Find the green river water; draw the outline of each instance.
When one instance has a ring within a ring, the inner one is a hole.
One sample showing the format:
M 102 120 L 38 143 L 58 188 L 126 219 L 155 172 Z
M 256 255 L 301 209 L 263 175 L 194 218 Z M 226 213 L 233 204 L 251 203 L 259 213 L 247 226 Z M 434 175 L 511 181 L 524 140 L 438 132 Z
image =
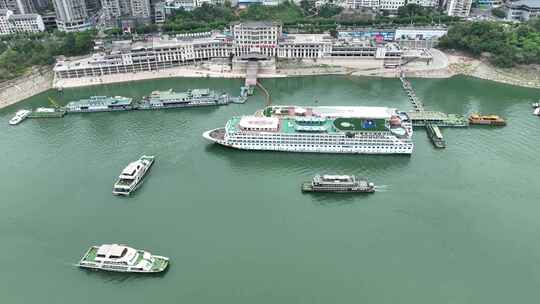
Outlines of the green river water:
M 259 90 L 246 104 L 217 107 L 114 113 L 71 114 L 61 119 L 29 119 L 14 128 L 6 124 L 17 109 L 47 105 L 46 96 L 54 96 L 61 104 L 91 95 L 119 95 L 139 97 L 155 90 L 209 87 L 237 95 L 243 80 L 205 79 L 166 79 L 66 90 L 62 95 L 52 90 L 0 111 L 1 174 L 0 179 L 0 302 L 5 303 L 273 303 L 537 303 L 540 293 L 540 156 L 540 118 L 532 115 L 531 101 L 540 99 L 540 90 L 520 88 L 464 77 L 448 79 L 411 81 L 429 109 L 464 115 L 475 111 L 498 114 L 506 118 L 509 126 L 499 128 L 442 129 L 448 146 L 444 151 L 433 148 L 423 129 L 414 133 L 415 150 L 412 156 L 372 156 L 239 151 L 211 144 L 200 136 L 204 130 L 220 127 L 233 115 L 250 114 L 264 106 L 264 98 Z M 276 104 L 388 106 L 411 109 L 398 79 L 327 77 L 262 80 Z M 90 245 L 113 242 L 123 243 L 172 258 L 169 271 L 159 276 L 131 275 L 85 271 L 72 266 Z M 316 195 L 300 193 L 300 184 L 317 173 L 363 174 L 383 188 L 373 195 Z M 111 196 L 113 181 L 126 164 L 144 154 L 155 154 L 158 158 L 144 185 L 129 199 Z

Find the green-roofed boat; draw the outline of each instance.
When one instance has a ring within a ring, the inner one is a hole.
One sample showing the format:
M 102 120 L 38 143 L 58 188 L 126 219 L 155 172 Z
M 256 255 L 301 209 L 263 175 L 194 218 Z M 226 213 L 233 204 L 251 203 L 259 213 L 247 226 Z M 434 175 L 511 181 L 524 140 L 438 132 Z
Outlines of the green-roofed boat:
M 231 102 L 232 98 L 227 94 L 221 94 L 209 89 L 194 89 L 183 92 L 176 92 L 171 89 L 166 91 L 153 91 L 150 96 L 145 96 L 136 108 L 141 110 L 187 107 L 206 106 L 225 105 Z
M 93 96 L 86 99 L 82 99 L 78 101 L 73 101 L 68 103 L 65 108 L 68 113 L 95 112 L 121 111 L 126 110 L 131 110 L 134 108 L 132 98 L 130 98 L 119 96 L 112 97 L 106 96 Z
M 77 265 L 82 268 L 108 271 L 119 272 L 144 273 L 156 273 L 164 271 L 167 267 L 169 263 L 169 258 L 161 256 L 153 255 L 147 251 L 135 249 L 124 245 L 114 244 L 102 244 L 104 245 L 90 247 L 83 256 Z
M 413 150 L 412 136 L 413 132 L 411 123 L 406 113 L 400 112 L 393 108 L 349 106 L 317 107 L 283 106 L 279 105 L 269 107 L 251 116 L 234 117 L 227 122 L 224 128 L 219 128 L 207 131 L 203 135 L 206 139 L 222 145 L 238 149 L 297 152 L 328 153 L 390 154 L 411 154 Z

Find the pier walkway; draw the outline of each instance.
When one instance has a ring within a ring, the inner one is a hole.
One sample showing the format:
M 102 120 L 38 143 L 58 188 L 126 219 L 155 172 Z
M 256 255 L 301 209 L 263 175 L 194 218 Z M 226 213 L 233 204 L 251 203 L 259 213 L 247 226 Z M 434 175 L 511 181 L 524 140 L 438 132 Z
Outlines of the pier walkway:
M 257 85 L 257 76 L 259 67 L 258 62 L 254 61 L 249 61 L 251 62 L 248 62 L 246 73 L 245 86 L 253 86 Z
M 424 127 L 427 129 L 427 133 L 434 146 L 438 148 L 444 148 L 446 145 L 442 133 L 438 127 L 464 127 L 468 126 L 468 121 L 462 116 L 455 114 L 446 114 L 441 112 L 429 111 L 425 111 L 424 104 L 422 100 L 417 96 L 410 82 L 406 79 L 404 71 L 400 71 L 400 80 L 402 83 L 402 87 L 407 94 L 409 100 L 414 107 L 413 111 L 407 113 L 412 123 L 413 127 Z
M 407 93 L 409 100 L 413 105 L 415 111 L 422 112 L 424 111 L 424 104 L 416 94 L 410 82 L 407 80 L 403 71 L 401 71 L 400 74 L 400 81 L 402 82 L 402 86 L 406 93 Z

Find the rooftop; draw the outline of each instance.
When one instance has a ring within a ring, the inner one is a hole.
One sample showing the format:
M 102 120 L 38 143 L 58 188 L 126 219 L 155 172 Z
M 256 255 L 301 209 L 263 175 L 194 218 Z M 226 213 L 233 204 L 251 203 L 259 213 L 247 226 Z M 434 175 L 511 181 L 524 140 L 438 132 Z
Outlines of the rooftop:
M 279 125 L 279 119 L 274 117 L 265 117 L 249 116 L 245 116 L 240 119 L 239 124 L 240 128 L 251 129 L 272 129 L 277 130 L 277 129 Z
M 331 43 L 333 39 L 330 35 L 326 34 L 284 34 L 280 42 L 306 43 L 322 43 L 326 42 Z
M 121 256 L 122 252 L 128 247 L 115 244 L 106 244 L 102 245 L 98 248 L 97 255 L 101 255 L 110 256 L 110 255 L 117 256 Z
M 540 0 L 520 0 L 522 1 L 511 2 L 509 3 L 511 7 L 515 7 L 526 6 L 530 8 L 540 8 Z
M 397 114 L 396 109 L 392 108 L 384 107 L 355 106 L 322 106 L 320 107 L 313 107 L 312 110 L 314 115 L 330 117 L 338 117 L 359 118 L 382 119 L 388 119 L 392 116 Z

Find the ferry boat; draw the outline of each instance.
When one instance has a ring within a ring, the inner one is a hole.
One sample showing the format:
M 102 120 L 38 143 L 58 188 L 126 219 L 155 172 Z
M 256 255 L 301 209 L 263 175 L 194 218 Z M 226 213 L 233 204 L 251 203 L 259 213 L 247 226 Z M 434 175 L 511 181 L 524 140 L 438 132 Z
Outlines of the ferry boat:
M 68 113 L 87 112 L 95 112 L 114 111 L 131 110 L 133 109 L 132 98 L 130 98 L 119 96 L 112 97 L 106 96 L 92 96 L 87 99 L 82 99 L 78 101 L 73 101 L 68 103 L 65 108 Z
M 13 118 L 10 119 L 9 122 L 10 125 L 16 125 L 18 124 L 28 117 L 31 113 L 31 111 L 29 110 L 24 109 L 22 110 L 17 111 Z
M 138 250 L 124 245 L 114 244 L 102 244 L 104 245 L 90 247 L 81 259 L 77 265 L 82 268 L 108 271 L 119 272 L 144 273 L 156 273 L 164 271 L 167 267 L 169 263 L 169 258 L 152 254 L 143 250 Z
M 307 108 L 296 106 L 270 106 L 261 111 L 259 115 L 234 117 L 227 122 L 225 127 L 206 131 L 203 137 L 218 144 L 238 149 L 298 152 L 331 153 L 390 154 L 411 154 L 414 146 L 411 139 L 413 134 L 412 125 L 406 113 L 397 111 L 396 109 L 383 107 L 313 107 Z
M 132 162 L 122 171 L 114 185 L 112 193 L 115 195 L 123 195 L 128 196 L 139 187 L 143 180 L 146 174 L 154 162 L 155 157 L 143 155 L 139 160 Z
M 506 124 L 505 120 L 501 117 L 497 115 L 485 115 L 473 114 L 469 116 L 469 124 L 486 125 L 501 126 L 505 126 Z
M 434 146 L 438 148 L 445 148 L 446 144 L 442 134 L 438 126 L 434 125 L 428 123 L 427 125 L 426 123 L 426 129 L 427 133 L 431 140 Z
M 206 89 L 195 89 L 182 92 L 176 92 L 171 89 L 166 91 L 153 91 L 150 96 L 145 96 L 136 108 L 143 110 L 150 109 L 176 108 L 181 107 L 211 106 L 216 105 L 225 105 L 231 102 L 230 96 L 226 94 L 219 94 L 212 90 Z
M 353 175 L 317 175 L 311 180 L 313 181 L 303 183 L 301 188 L 303 192 L 325 192 L 348 193 L 371 193 L 375 192 L 375 185 L 366 179 L 359 179 Z

